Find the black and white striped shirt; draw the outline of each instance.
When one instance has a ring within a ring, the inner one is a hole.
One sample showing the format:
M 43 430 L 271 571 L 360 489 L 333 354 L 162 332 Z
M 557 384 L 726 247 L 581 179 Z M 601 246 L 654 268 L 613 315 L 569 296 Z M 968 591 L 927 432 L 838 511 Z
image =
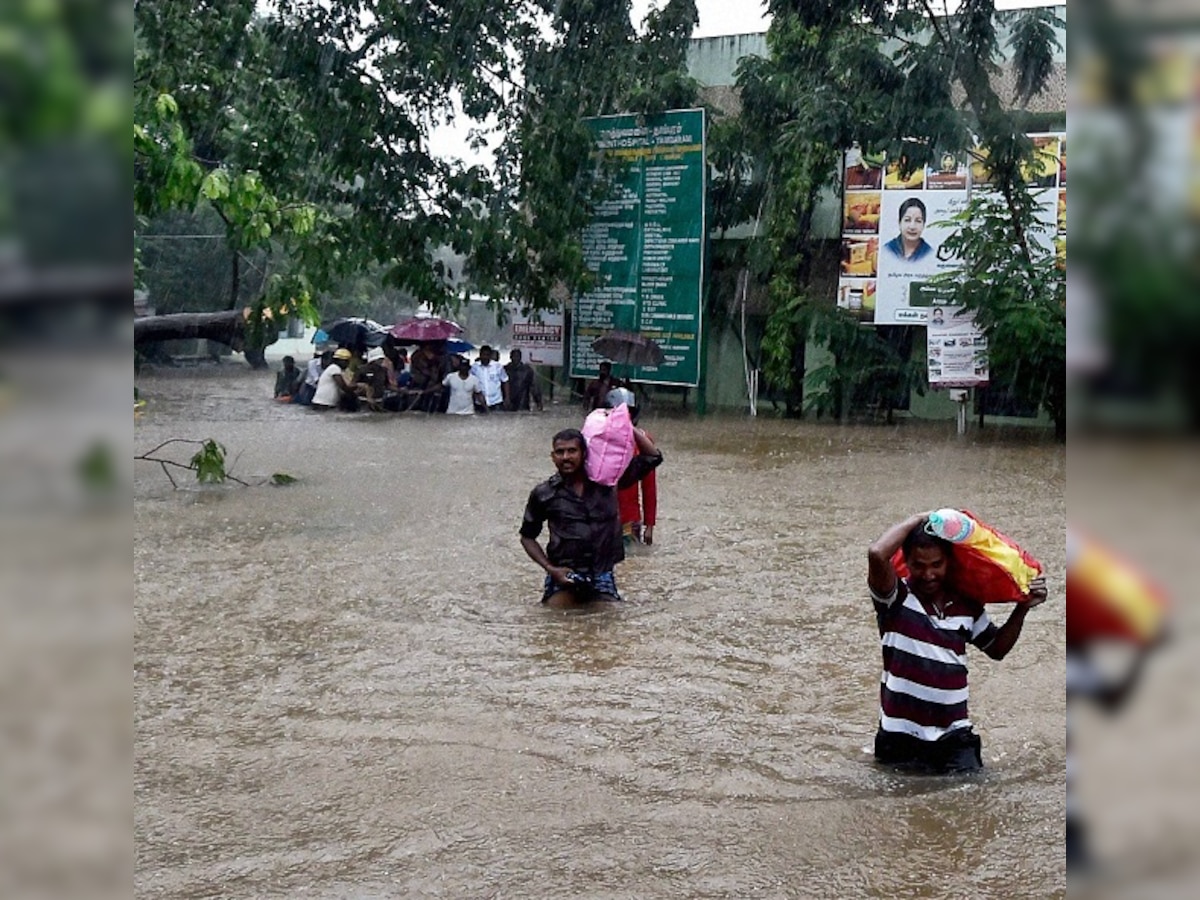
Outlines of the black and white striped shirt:
M 872 592 L 880 632 L 883 663 L 880 697 L 880 728 L 885 731 L 907 734 L 921 740 L 936 741 L 949 731 L 970 726 L 967 709 L 968 691 L 966 647 L 968 643 L 984 649 L 994 640 L 998 629 L 990 620 L 982 605 L 968 598 L 954 597 L 947 603 L 942 617 L 929 613 L 903 580 L 897 579 L 897 587 L 889 597 L 881 597 Z

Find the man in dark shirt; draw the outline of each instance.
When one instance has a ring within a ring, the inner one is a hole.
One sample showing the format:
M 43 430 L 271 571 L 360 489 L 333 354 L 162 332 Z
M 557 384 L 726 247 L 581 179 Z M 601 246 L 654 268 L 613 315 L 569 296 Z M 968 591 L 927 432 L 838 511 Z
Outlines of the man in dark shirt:
M 282 358 L 282 368 L 277 374 L 274 389 L 274 398 L 279 399 L 285 399 L 289 401 L 296 396 L 304 380 L 305 373 L 296 367 L 294 357 L 289 355 Z
M 521 543 L 527 554 L 546 571 L 542 601 L 553 608 L 568 608 L 598 600 L 620 600 L 613 571 L 616 564 L 624 559 L 624 553 L 616 489 L 634 483 L 662 463 L 662 454 L 644 431 L 634 428 L 638 451 L 615 488 L 588 479 L 585 465 L 586 440 L 578 429 L 566 429 L 553 436 L 551 457 L 558 473 L 534 488 L 529 497 L 520 531 Z M 549 524 L 550 538 L 545 550 L 537 540 L 544 524 Z
M 619 382 L 612 375 L 612 362 L 604 361 L 599 363 L 598 370 L 598 377 L 588 382 L 584 390 L 583 405 L 585 413 L 603 407 L 608 393 L 614 388 L 620 386 Z
M 531 410 L 531 401 L 540 412 L 543 408 L 542 397 L 535 370 L 524 362 L 521 349 L 513 349 L 510 353 L 510 362 L 504 367 L 508 377 L 508 403 L 507 407 L 510 411 Z

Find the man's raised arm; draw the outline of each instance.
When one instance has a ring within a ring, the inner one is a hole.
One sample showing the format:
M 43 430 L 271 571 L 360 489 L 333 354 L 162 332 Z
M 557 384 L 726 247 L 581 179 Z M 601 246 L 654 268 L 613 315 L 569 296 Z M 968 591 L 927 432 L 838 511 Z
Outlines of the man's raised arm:
M 896 587 L 896 575 L 891 559 L 912 529 L 922 525 L 927 521 L 929 512 L 922 512 L 914 515 L 903 521 L 892 526 L 870 545 L 868 552 L 868 583 L 871 590 L 877 597 L 889 597 Z

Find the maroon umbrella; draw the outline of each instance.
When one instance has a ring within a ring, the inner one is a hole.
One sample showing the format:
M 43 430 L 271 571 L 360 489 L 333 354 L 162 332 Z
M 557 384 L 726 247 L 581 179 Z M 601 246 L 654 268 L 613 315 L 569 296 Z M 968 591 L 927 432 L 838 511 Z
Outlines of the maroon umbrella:
M 447 340 L 463 333 L 463 328 L 453 321 L 438 317 L 429 317 L 417 316 L 398 321 L 391 329 L 390 333 L 396 340 L 413 342 Z

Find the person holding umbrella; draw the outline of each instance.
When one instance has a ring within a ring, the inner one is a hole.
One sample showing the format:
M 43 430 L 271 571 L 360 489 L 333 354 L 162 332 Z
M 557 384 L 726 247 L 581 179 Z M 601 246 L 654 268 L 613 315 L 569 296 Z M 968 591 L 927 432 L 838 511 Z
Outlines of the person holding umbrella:
M 620 386 L 619 382 L 612 376 L 612 363 L 608 361 L 601 361 L 598 367 L 598 377 L 590 381 L 585 388 L 583 400 L 584 411 L 588 412 L 603 407 L 607 396 L 613 389 Z
M 442 402 L 444 380 L 451 372 L 444 341 L 427 341 L 419 344 L 417 349 L 410 358 L 411 388 L 423 393 L 416 403 L 416 408 L 430 412 L 441 412 L 445 410 Z

